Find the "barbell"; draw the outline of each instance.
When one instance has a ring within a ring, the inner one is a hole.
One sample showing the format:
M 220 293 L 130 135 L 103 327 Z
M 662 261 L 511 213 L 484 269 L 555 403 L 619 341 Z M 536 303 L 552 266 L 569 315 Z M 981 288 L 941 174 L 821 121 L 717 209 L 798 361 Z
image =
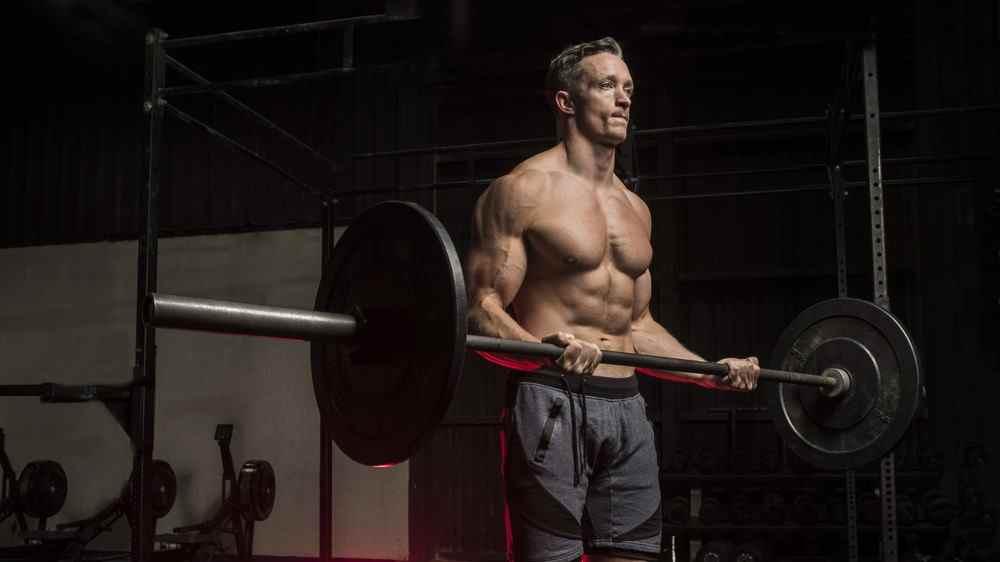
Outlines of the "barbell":
M 461 375 L 467 349 L 533 357 L 557 358 L 564 349 L 550 344 L 509 340 L 466 334 L 466 292 L 459 256 L 445 228 L 432 214 L 414 203 L 391 201 L 371 207 L 354 220 L 336 245 L 323 271 L 314 311 L 154 293 L 146 298 L 145 321 L 156 327 L 306 340 L 312 341 L 312 373 L 317 404 L 340 449 L 356 462 L 373 466 L 390 465 L 410 458 L 441 421 L 451 403 Z M 771 382 L 769 400 L 776 425 L 793 450 L 820 468 L 837 469 L 863 465 L 886 454 L 900 440 L 916 413 L 922 388 L 916 348 L 900 321 L 870 302 L 854 299 L 831 299 L 808 308 L 793 321 L 779 339 L 772 368 L 761 368 L 760 380 Z M 602 363 L 663 371 L 682 377 L 691 372 L 724 378 L 729 368 L 725 364 L 620 352 L 603 351 Z

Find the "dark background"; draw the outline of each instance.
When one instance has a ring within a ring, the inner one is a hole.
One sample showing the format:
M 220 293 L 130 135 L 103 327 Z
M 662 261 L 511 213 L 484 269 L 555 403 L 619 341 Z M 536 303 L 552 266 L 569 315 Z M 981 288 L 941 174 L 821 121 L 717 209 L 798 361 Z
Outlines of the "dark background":
M 555 130 L 541 91 L 548 60 L 565 45 L 612 34 L 622 43 L 637 87 L 632 116 L 638 128 L 823 115 L 839 86 L 846 38 L 876 36 L 882 111 L 1000 103 L 1000 5 L 996 1 L 828 2 L 766 3 L 737 0 L 587 3 L 423 1 L 399 4 L 420 19 L 357 28 L 354 73 L 322 81 L 233 92 L 335 161 L 321 162 L 208 95 L 176 98 L 177 105 L 279 163 L 325 193 L 381 189 L 380 195 L 341 195 L 335 210 L 340 223 L 381 198 L 410 198 L 436 210 L 463 251 L 468 241 L 469 211 L 483 185 L 460 185 L 434 191 L 405 189 L 437 182 L 494 177 L 546 144 L 516 148 L 360 159 L 353 154 L 412 147 L 553 136 Z M 950 178 L 933 183 L 886 186 L 887 251 L 892 309 L 907 326 L 922 354 L 928 398 L 919 419 L 898 452 L 899 490 L 916 505 L 915 521 L 901 529 L 901 552 L 965 557 L 993 545 L 998 489 L 986 475 L 997 473 L 997 429 L 990 419 L 997 390 L 1000 222 L 997 113 L 978 112 L 882 122 L 883 157 L 972 155 L 934 163 L 884 165 L 885 179 Z M 0 247 L 136 238 L 143 159 L 142 36 L 150 25 L 176 37 L 382 12 L 382 2 L 271 2 L 48 1 L 13 3 L 6 24 L 0 167 Z M 644 176 L 819 164 L 814 169 L 703 178 L 641 181 L 636 188 L 654 211 L 654 313 L 674 334 L 706 357 L 753 354 L 766 358 L 783 327 L 808 304 L 836 295 L 832 202 L 827 191 L 671 201 L 662 196 L 826 184 L 827 129 L 821 123 L 640 137 L 621 173 Z M 696 487 L 730 505 L 741 491 L 759 508 L 767 491 L 779 491 L 789 505 L 805 493 L 825 509 L 836 510 L 841 477 L 808 470 L 782 450 L 764 413 L 762 393 L 741 397 L 673 385 L 643 385 L 660 438 L 665 502 Z M 448 421 L 412 463 L 411 548 L 415 560 L 452 550 L 487 558 L 503 549 L 495 422 L 503 397 L 501 374 L 477 363 L 465 377 Z M 318 200 L 276 174 L 168 115 L 165 128 L 161 218 L 164 236 L 313 227 L 321 223 Z M 176 57 L 214 81 L 339 66 L 342 37 L 337 31 L 184 49 Z M 765 525 L 759 520 L 753 528 L 670 526 L 668 532 L 692 539 L 764 537 L 778 553 L 843 555 L 843 533 L 816 528 L 805 542 L 798 524 Z M 866 190 L 854 187 L 848 198 L 847 234 L 851 296 L 872 298 Z M 844 160 L 864 160 L 863 127 L 854 121 L 844 137 Z M 858 493 L 870 510 L 875 482 L 863 469 Z M 875 519 L 862 534 L 863 553 L 876 555 Z M 862 164 L 846 167 L 847 180 L 864 180 Z M 952 505 L 924 498 L 937 489 Z M 857 92 L 849 106 L 856 113 L 862 106 Z M 733 437 L 728 415 L 739 418 Z M 168 84 L 184 83 L 168 72 Z

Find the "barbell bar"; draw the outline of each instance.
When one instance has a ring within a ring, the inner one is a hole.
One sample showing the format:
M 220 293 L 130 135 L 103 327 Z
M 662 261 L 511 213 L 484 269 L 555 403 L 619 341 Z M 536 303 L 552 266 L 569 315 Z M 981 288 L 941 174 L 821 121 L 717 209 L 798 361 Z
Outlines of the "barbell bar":
M 358 336 L 366 322 L 348 314 L 332 313 L 158 293 L 152 293 L 146 298 L 145 317 L 150 324 L 162 328 L 303 340 L 333 340 Z M 680 377 L 689 372 L 724 377 L 730 373 L 728 364 L 624 352 L 603 351 L 601 363 L 669 371 Z M 473 350 L 532 357 L 557 358 L 565 351 L 562 347 L 552 344 L 512 340 L 471 334 L 466 336 L 466 347 Z M 759 379 L 827 388 L 827 396 L 835 396 L 846 390 L 850 378 L 761 368 Z

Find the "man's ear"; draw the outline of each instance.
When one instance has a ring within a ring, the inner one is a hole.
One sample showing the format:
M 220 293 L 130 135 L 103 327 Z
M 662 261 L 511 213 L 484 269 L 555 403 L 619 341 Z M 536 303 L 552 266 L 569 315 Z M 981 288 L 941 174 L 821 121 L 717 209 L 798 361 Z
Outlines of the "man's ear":
M 575 115 L 575 106 L 571 95 L 568 91 L 560 90 L 555 93 L 554 101 L 556 109 L 559 113 L 567 115 Z

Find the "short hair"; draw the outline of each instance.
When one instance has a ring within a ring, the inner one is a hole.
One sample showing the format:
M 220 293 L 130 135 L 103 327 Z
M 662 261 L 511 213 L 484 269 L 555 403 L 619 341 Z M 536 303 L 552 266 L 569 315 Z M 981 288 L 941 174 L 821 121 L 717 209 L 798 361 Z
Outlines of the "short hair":
M 582 43 L 568 47 L 551 60 L 546 78 L 546 95 L 550 103 L 556 91 L 564 90 L 574 94 L 582 71 L 580 63 L 585 57 L 607 52 L 623 58 L 623 50 L 617 41 L 611 37 L 605 37 L 598 40 Z

